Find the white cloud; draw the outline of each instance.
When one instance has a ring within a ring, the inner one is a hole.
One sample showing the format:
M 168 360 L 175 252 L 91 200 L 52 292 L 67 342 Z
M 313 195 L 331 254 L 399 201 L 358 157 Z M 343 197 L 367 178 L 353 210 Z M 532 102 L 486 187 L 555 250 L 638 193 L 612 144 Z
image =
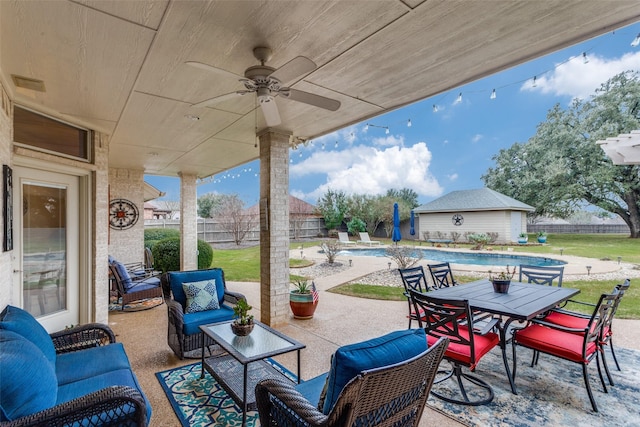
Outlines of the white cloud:
M 300 177 L 312 173 L 327 173 L 327 181 L 313 191 L 305 195 L 306 200 L 316 200 L 320 197 L 329 189 L 343 191 L 347 194 L 384 194 L 389 189 L 411 188 L 420 195 L 429 196 L 440 196 L 444 190 L 429 170 L 432 155 L 423 141 L 410 147 L 393 146 L 383 150 L 365 146 L 358 146 L 339 152 L 315 153 L 310 158 L 291 167 L 291 178 Z
M 451 181 L 456 181 L 458 178 L 458 174 L 456 173 L 452 173 L 454 174 L 447 175 L 447 178 Z
M 521 91 L 536 91 L 546 94 L 550 94 L 558 96 L 568 96 L 575 98 L 588 99 L 602 84 L 615 75 L 628 70 L 640 70 L 640 51 L 626 54 L 618 58 L 610 59 L 587 53 L 588 61 L 585 65 L 582 55 L 572 58 L 565 63 L 556 65 L 554 70 L 541 76 L 536 76 L 536 87 L 533 86 L 533 79 L 528 80 L 521 87 Z
M 388 135 L 384 137 L 373 138 L 373 145 L 380 146 L 404 146 L 404 136 Z
M 472 143 L 476 143 L 480 141 L 483 137 L 483 135 L 481 134 L 477 134 L 472 137 Z

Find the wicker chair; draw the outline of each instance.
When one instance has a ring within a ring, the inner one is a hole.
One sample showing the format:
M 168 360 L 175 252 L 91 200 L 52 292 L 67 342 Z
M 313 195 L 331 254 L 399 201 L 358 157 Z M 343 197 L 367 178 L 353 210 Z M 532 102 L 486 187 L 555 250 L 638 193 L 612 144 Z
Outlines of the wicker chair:
M 410 359 L 399 363 L 363 371 L 349 382 L 342 390 L 336 402 L 327 415 L 320 411 L 310 402 L 298 392 L 292 383 L 279 379 L 266 379 L 259 382 L 256 387 L 256 399 L 261 425 L 286 427 L 291 426 L 356 426 L 360 427 L 373 426 L 417 426 L 419 422 L 439 365 L 448 344 L 448 339 L 442 339 L 425 351 Z
M 163 294 L 159 277 L 153 276 L 136 276 L 129 273 L 124 266 L 116 261 L 109 264 L 109 269 L 112 277 L 115 283 L 115 291 L 121 303 L 121 310 L 124 310 L 125 305 L 129 303 L 146 299 L 163 297 Z M 162 301 L 157 305 L 161 305 Z
M 80 425 L 89 427 L 124 426 L 148 426 L 146 401 L 139 391 L 127 386 L 111 386 L 27 416 L 12 421 L 0 422 L 0 427 L 43 426 L 52 427 L 64 427 L 72 425 Z M 57 354 L 67 353 L 90 348 L 108 345 L 116 342 L 115 335 L 107 325 L 93 323 L 79 326 L 54 333 L 50 335 Z
M 224 290 L 223 305 L 234 305 L 241 299 L 247 300 L 244 295 L 227 290 L 223 270 L 219 268 L 165 273 L 161 277 L 162 287 L 168 310 L 168 345 L 180 359 L 189 358 L 199 358 L 202 344 L 201 340 L 202 334 L 196 326 L 220 321 L 231 320 L 233 316 L 233 310 L 226 307 L 225 312 L 231 312 L 227 319 L 216 315 L 210 318 L 198 312 L 198 320 L 194 322 L 185 322 L 186 304 L 186 297 L 181 290 L 183 282 L 203 280 L 204 276 L 220 278 Z M 215 344 L 211 338 L 205 337 L 205 348 Z M 210 310 L 221 314 L 223 314 L 223 310 Z M 195 332 L 187 333 L 190 328 Z M 194 278 L 182 280 L 188 277 Z

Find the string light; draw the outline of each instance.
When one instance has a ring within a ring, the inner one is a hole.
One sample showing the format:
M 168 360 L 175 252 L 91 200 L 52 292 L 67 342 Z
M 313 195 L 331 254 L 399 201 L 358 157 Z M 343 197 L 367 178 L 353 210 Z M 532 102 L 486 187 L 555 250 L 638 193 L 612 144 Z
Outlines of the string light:
M 335 144 L 335 148 L 339 147 L 338 146 L 338 141 L 336 141 Z
M 537 76 L 534 76 L 533 78 L 532 87 L 537 87 L 537 82 L 536 84 L 537 78 Z
M 439 111 L 439 109 L 437 105 L 435 104 L 433 104 L 433 112 L 435 113 Z
M 586 64 L 590 61 L 589 60 L 587 56 L 586 52 L 583 52 L 583 63 Z
M 457 103 L 461 103 L 462 101 L 462 92 L 460 92 L 455 102 L 457 105 Z
M 387 126 L 385 133 L 385 134 L 389 134 L 390 132 L 389 128 Z
M 408 119 L 407 126 L 407 127 L 411 127 L 412 125 L 411 119 Z
M 490 94 L 490 99 L 496 99 L 497 95 L 496 96 L 496 91 L 497 90 L 493 89 L 491 95 Z
M 367 131 L 368 131 L 369 126 L 367 123 L 364 128 L 365 133 Z
M 640 45 L 640 32 L 631 43 L 630 45 L 633 47 L 638 47 L 636 46 Z

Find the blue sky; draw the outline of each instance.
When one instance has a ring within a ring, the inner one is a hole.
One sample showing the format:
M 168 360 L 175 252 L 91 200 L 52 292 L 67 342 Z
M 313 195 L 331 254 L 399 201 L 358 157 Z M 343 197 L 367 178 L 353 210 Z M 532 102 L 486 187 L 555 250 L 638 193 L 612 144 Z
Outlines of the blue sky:
M 535 134 L 537 125 L 545 120 L 547 112 L 557 103 L 566 107 L 575 96 L 586 99 L 604 82 L 617 73 L 628 70 L 640 70 L 640 46 L 632 47 L 631 43 L 640 32 L 640 22 L 629 26 L 397 110 L 311 141 L 290 152 L 290 193 L 313 204 L 330 188 L 348 193 L 383 194 L 389 189 L 411 188 L 419 194 L 419 203 L 425 203 L 451 191 L 484 187 L 481 177 L 493 164 L 491 157 L 516 142 L 525 142 Z M 254 161 L 205 180 L 197 188 L 198 197 L 210 192 L 238 194 L 249 207 L 259 200 L 259 161 Z M 161 200 L 179 201 L 179 179 L 147 175 L 144 180 L 167 194 Z M 496 97 L 490 99 L 495 88 Z

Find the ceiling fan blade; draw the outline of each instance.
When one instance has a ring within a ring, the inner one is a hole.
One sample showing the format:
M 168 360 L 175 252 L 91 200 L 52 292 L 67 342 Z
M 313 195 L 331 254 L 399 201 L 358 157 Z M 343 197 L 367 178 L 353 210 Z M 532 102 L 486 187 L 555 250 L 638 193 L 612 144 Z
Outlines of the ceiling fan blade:
M 261 100 L 260 104 L 267 126 L 272 127 L 277 126 L 281 124 L 281 120 L 278 108 L 274 99 L 263 102 Z
M 278 80 L 283 84 L 294 80 L 316 69 L 317 65 L 311 60 L 302 56 L 298 56 L 287 63 L 272 73 L 270 76 Z
M 337 100 L 307 92 L 289 88 L 289 89 L 281 92 L 280 94 L 286 98 L 296 101 L 301 102 L 318 107 L 332 111 L 335 111 L 339 109 L 342 104 Z
M 244 78 L 243 77 L 231 72 L 227 71 L 223 69 L 217 68 L 210 65 L 199 62 L 193 61 L 188 61 L 184 63 L 193 67 L 197 68 L 216 73 L 220 75 L 236 79 Z
M 225 94 L 220 96 L 208 99 L 198 103 L 192 105 L 192 107 L 200 108 L 201 107 L 207 107 L 229 99 L 232 99 L 238 96 L 238 95 L 242 95 L 243 93 L 236 92 L 232 92 L 232 93 Z

